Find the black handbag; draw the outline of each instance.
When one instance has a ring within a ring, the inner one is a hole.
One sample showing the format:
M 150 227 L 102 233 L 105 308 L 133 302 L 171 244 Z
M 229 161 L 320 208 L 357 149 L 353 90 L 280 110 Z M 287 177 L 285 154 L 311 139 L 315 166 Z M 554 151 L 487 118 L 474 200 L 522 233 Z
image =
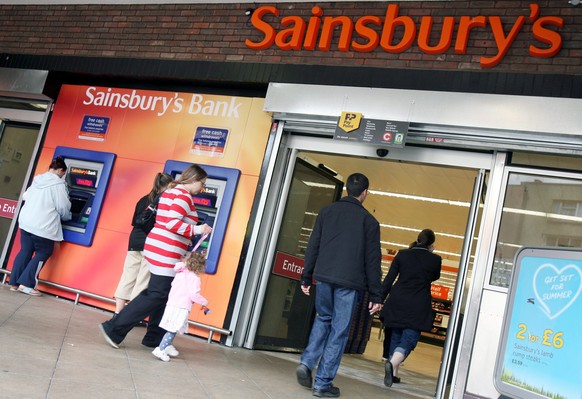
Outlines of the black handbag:
M 155 222 L 156 215 L 159 199 L 159 195 L 155 197 L 154 202 L 148 205 L 144 211 L 137 215 L 135 221 L 134 225 L 139 228 L 143 230 L 144 232 L 149 233 L 153 229 Z

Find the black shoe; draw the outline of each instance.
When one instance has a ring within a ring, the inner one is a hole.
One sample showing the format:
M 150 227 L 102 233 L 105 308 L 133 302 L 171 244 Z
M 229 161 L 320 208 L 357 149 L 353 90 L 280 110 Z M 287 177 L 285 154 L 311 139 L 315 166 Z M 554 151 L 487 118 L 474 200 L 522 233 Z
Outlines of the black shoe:
M 385 370 L 384 385 L 388 387 L 392 386 L 394 381 L 392 364 L 388 361 L 385 364 Z
M 400 383 L 401 381 L 402 380 L 398 377 L 394 376 L 392 378 L 394 384 Z
M 307 388 L 311 388 L 312 386 L 312 379 L 311 370 L 305 365 L 301 363 L 297 366 L 296 370 L 297 380 L 300 385 Z
M 320 389 L 314 389 L 313 392 L 313 396 L 327 398 L 336 398 L 340 396 L 340 390 L 339 388 L 332 385 L 331 384 L 328 388 Z
M 119 349 L 119 343 L 114 342 L 110 337 L 106 331 L 105 328 L 104 323 L 99 325 L 99 329 L 103 337 L 107 343 L 111 346 L 116 349 Z

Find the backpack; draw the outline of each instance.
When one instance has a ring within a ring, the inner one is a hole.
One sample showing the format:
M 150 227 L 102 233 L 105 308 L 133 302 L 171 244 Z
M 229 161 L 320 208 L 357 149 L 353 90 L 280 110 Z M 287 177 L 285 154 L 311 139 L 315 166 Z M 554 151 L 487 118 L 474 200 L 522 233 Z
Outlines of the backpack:
M 137 215 L 134 222 L 134 226 L 139 228 L 145 232 L 145 233 L 149 233 L 153 228 L 155 223 L 156 215 L 157 208 L 160 196 L 159 195 L 155 197 L 154 202 L 148 205 L 144 211 Z

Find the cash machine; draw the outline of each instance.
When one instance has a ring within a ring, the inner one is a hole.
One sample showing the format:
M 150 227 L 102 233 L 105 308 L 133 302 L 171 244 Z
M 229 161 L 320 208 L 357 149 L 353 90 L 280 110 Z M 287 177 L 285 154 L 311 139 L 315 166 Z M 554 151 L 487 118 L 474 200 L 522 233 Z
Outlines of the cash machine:
M 67 166 L 67 172 L 65 179 L 68 188 L 71 207 L 72 219 L 62 223 L 64 240 L 70 242 L 91 247 L 96 227 L 116 156 L 116 154 L 58 146 L 53 157 L 62 156 Z
M 216 274 L 218 262 L 237 186 L 240 175 L 240 171 L 236 169 L 214 166 L 199 164 L 208 174 L 205 190 L 193 197 L 199 219 L 200 224 L 206 223 L 213 227 L 213 233 L 209 236 L 201 243 L 200 248 L 207 249 L 206 273 L 211 274 Z M 181 175 L 182 171 L 192 164 L 191 163 L 171 160 L 166 162 L 164 172 L 170 174 L 176 179 Z M 194 241 L 200 238 L 195 237 Z

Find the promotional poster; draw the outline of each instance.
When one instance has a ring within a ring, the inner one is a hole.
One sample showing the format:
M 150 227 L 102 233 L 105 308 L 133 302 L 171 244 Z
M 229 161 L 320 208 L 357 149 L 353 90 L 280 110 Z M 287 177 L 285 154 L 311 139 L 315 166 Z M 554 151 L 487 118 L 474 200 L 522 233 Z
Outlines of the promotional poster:
M 512 398 L 529 398 L 580 399 L 582 395 L 582 369 L 580 359 L 582 351 L 582 332 L 579 319 L 582 314 L 582 252 L 568 249 L 524 248 L 518 253 L 514 267 L 514 274 L 511 286 L 495 376 L 495 384 L 500 392 Z

